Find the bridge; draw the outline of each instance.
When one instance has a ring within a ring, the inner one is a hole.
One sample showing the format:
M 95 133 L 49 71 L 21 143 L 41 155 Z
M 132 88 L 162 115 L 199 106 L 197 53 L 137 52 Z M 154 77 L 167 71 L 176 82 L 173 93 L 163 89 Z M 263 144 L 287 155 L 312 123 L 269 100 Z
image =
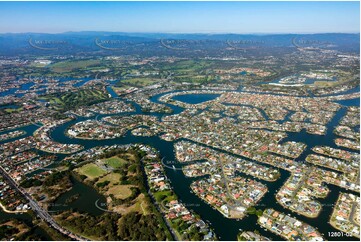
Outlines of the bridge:
M 0 166 L 0 173 L 9 183 L 9 185 L 19 192 L 22 195 L 29 201 L 29 204 L 34 212 L 43 220 L 49 224 L 52 227 L 58 231 L 62 234 L 74 240 L 81 241 L 86 241 L 87 239 L 78 235 L 75 234 L 60 226 L 51 216 L 48 212 L 44 209 L 32 198 L 30 194 L 20 187 L 18 185 L 8 173 L 4 170 L 2 166 Z

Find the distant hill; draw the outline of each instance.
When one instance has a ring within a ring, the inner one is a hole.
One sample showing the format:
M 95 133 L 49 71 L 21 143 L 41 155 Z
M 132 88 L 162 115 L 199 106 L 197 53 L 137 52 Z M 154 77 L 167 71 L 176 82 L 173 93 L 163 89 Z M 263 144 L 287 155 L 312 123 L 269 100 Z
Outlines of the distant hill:
M 231 47 L 250 47 L 254 46 L 267 48 L 272 47 L 294 47 L 294 45 L 305 47 L 313 46 L 338 50 L 349 52 L 359 52 L 360 40 L 360 34 L 354 34 L 333 33 L 327 34 L 271 34 L 265 35 L 257 34 L 178 34 L 156 33 L 139 33 L 107 32 L 86 31 L 82 32 L 69 32 L 57 34 L 29 33 L 16 33 L 0 34 L 0 55 L 7 55 L 36 54 L 44 54 L 44 50 L 50 53 L 69 54 L 88 53 L 109 50 L 121 50 L 132 47 L 138 46 L 132 50 L 136 52 L 146 48 L 151 50 L 156 53 L 156 49 L 162 46 L 174 46 L 175 50 L 183 48 L 199 48 L 206 51 L 209 50 L 215 51 L 221 45 L 228 45 Z

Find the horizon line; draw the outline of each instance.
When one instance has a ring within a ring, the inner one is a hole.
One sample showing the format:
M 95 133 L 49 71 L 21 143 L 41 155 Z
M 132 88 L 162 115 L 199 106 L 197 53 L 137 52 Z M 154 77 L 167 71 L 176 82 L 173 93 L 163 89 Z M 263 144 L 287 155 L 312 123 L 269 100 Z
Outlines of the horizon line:
M 353 31 L 347 32 L 246 32 L 242 33 L 232 32 L 171 32 L 163 31 L 165 32 L 159 31 L 144 32 L 142 31 L 131 32 L 125 31 L 118 31 L 96 30 L 82 30 L 80 31 L 75 31 L 53 32 L 0 32 L 0 34 L 54 34 L 52 35 L 61 34 L 73 33 L 96 32 L 119 33 L 128 34 L 174 34 L 174 35 L 178 34 L 191 35 L 189 34 L 210 35 L 224 35 L 228 34 L 241 35 L 271 35 L 294 34 L 360 34 L 360 32 L 351 32 Z

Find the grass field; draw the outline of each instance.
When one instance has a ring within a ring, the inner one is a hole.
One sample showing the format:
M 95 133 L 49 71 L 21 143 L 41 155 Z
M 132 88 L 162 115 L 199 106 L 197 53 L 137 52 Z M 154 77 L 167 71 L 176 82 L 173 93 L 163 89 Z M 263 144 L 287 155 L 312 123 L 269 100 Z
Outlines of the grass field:
M 166 201 L 165 202 L 165 203 L 169 202 L 173 200 L 175 200 L 178 198 L 173 194 L 172 193 L 172 192 L 168 190 L 169 191 L 159 191 L 155 193 L 154 194 L 155 197 L 158 202 Z
M 90 179 L 94 179 L 103 175 L 107 172 L 96 165 L 94 164 L 87 164 L 81 167 L 76 169 L 77 172 L 88 177 Z
M 151 85 L 155 83 L 159 82 L 159 79 L 148 78 L 146 77 L 144 78 L 134 78 L 122 80 L 121 83 L 133 85 L 138 86 L 146 86 Z
M 18 107 L 20 108 L 10 108 L 4 109 L 5 112 L 10 113 L 14 113 L 22 111 L 24 108 L 22 107 Z
M 134 201 L 135 203 L 131 205 L 129 203 L 127 204 L 117 205 L 113 207 L 112 206 L 112 210 L 123 215 L 128 213 L 130 212 L 134 212 L 141 213 L 145 215 L 150 214 L 149 207 L 150 206 L 146 200 L 144 194 L 140 194 Z
M 132 194 L 132 190 L 131 192 L 130 187 L 132 187 L 132 185 L 117 185 L 110 187 L 107 192 L 108 196 L 109 194 L 113 194 L 116 198 L 120 199 L 124 199 L 128 197 Z
M 172 63 L 167 63 L 162 66 L 163 69 L 166 70 L 173 70 L 185 72 L 193 72 L 202 70 L 205 68 L 209 68 L 214 64 L 212 61 L 198 60 L 183 60 Z
M 76 92 L 69 92 L 58 94 L 53 94 L 41 97 L 39 99 L 46 101 L 48 101 L 53 108 L 57 110 L 70 109 L 74 108 L 81 105 L 89 105 L 93 103 L 97 103 L 98 102 L 107 100 L 109 98 L 107 94 L 107 93 L 104 92 L 98 89 L 83 89 Z
M 99 60 L 79 60 L 77 61 L 65 61 L 59 62 L 52 64 L 49 66 L 50 68 L 53 72 L 57 72 L 59 73 L 73 71 L 71 70 L 86 68 L 91 66 L 95 66 L 101 64 L 101 61 Z
M 130 162 L 136 162 L 137 159 L 134 154 L 128 153 L 126 153 L 125 156 L 126 156 L 126 160 Z
M 150 213 L 149 209 L 149 205 L 144 199 L 144 194 L 140 194 L 137 198 L 137 202 L 133 205 L 132 211 L 137 211 L 135 212 L 141 213 L 145 215 L 146 215 Z
M 133 86 L 123 84 L 122 81 L 124 80 L 122 80 L 118 82 L 120 83 L 118 84 L 121 84 L 121 86 L 112 86 L 112 89 L 115 91 L 123 91 L 128 89 L 132 87 Z
M 98 183 L 101 183 L 105 181 L 109 181 L 110 182 L 109 186 L 116 184 L 114 183 L 118 183 L 120 181 L 121 175 L 118 173 L 111 173 L 99 179 Z
M 331 87 L 339 84 L 338 82 L 332 81 L 315 81 L 314 84 L 316 87 Z
M 204 76 L 193 74 L 195 75 L 181 75 L 174 77 L 174 81 L 177 83 L 181 82 L 196 83 L 201 83 L 213 80 L 215 78 L 212 76 L 208 76 L 204 75 Z
M 102 161 L 109 166 L 115 169 L 121 166 L 123 166 L 121 165 L 127 162 L 127 161 L 123 159 L 116 156 L 111 157 L 106 159 L 103 159 Z

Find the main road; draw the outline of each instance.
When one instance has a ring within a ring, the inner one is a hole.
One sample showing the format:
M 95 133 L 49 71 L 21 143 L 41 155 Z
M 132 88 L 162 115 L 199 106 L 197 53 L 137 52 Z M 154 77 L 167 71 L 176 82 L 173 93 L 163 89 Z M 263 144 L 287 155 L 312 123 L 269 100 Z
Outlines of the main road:
M 72 233 L 58 224 L 57 223 L 46 210 L 41 207 L 31 196 L 30 194 L 20 187 L 18 185 L 12 178 L 3 168 L 4 167 L 0 166 L 0 174 L 8 181 L 10 186 L 11 186 L 26 198 L 29 202 L 29 204 L 35 213 L 42 219 L 55 229 L 74 240 L 81 241 L 86 241 L 87 239 Z

